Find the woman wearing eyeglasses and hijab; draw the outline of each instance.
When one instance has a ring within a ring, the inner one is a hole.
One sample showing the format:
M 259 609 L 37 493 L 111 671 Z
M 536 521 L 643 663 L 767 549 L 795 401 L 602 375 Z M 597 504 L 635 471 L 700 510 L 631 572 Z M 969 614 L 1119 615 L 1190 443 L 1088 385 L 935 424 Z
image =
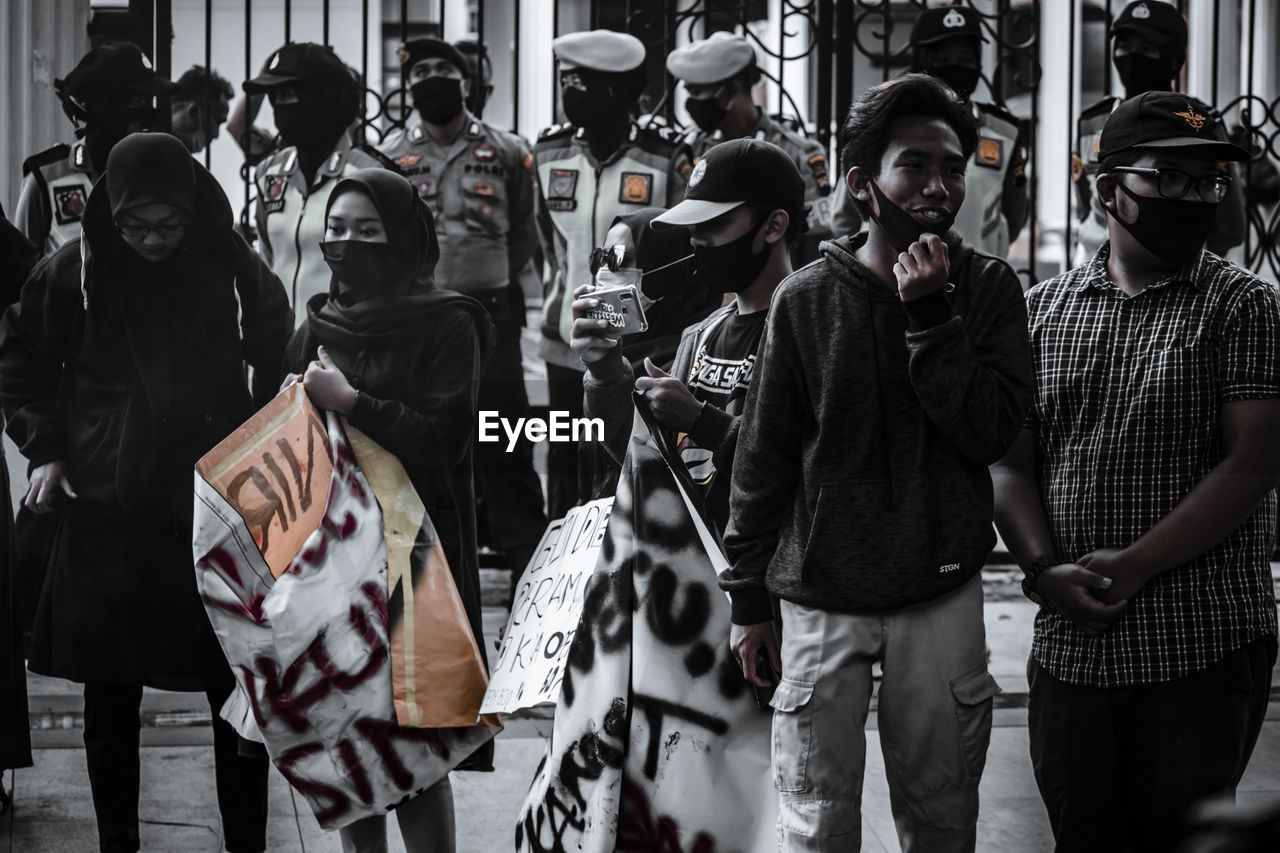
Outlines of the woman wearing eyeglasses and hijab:
M 479 380 L 495 336 L 491 321 L 479 303 L 463 295 L 436 289 L 432 276 L 439 253 L 431 212 L 407 179 L 384 169 L 362 169 L 344 178 L 334 187 L 327 206 L 323 254 L 333 274 L 328 292 L 310 299 L 305 320 L 289 344 L 284 363 L 299 374 L 313 404 L 345 415 L 350 423 L 400 460 L 433 521 L 476 640 L 483 655 L 472 459 Z M 447 776 L 395 809 L 408 851 L 453 851 L 454 829 L 452 790 Z M 340 830 L 345 851 L 382 851 L 386 849 L 385 816 L 361 819 Z M 491 740 L 459 767 L 467 769 L 492 769 Z
M 280 282 L 234 231 L 231 207 L 219 186 L 176 138 L 159 132 L 129 135 L 114 148 L 85 208 L 82 236 L 39 263 L 0 328 L 0 394 L 10 434 L 33 468 L 24 506 L 42 513 L 61 503 L 61 517 L 35 619 L 29 661 L 31 671 L 84 683 L 86 757 L 102 851 L 138 851 L 139 711 L 143 687 L 205 691 L 212 709 L 218 794 L 227 851 L 265 850 L 267 761 L 237 755 L 238 738 L 218 712 L 236 684 L 197 594 L 191 555 L 193 464 L 273 395 L 293 317 Z M 246 363 L 255 371 L 253 393 L 246 382 Z

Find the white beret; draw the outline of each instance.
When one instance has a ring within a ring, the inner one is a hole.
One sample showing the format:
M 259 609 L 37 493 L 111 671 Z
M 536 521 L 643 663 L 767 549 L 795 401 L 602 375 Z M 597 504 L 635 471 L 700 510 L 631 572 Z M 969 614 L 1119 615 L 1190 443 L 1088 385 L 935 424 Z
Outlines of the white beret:
M 634 70 L 643 64 L 646 54 L 644 44 L 633 35 L 605 29 L 599 29 L 566 34 L 555 38 L 552 43 L 553 52 L 557 59 L 585 69 L 603 72 L 619 73 Z
M 743 37 L 722 31 L 717 31 L 707 38 L 676 49 L 669 54 L 666 61 L 666 68 L 674 76 L 688 84 L 705 85 L 716 83 L 730 78 L 747 68 L 755 62 L 756 54 L 750 43 Z

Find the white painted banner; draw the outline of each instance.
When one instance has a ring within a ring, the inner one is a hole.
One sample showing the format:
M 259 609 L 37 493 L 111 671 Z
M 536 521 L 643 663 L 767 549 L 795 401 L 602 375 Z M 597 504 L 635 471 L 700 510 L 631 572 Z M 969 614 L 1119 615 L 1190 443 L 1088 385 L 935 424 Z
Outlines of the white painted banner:
M 576 507 L 548 527 L 517 588 L 500 651 L 481 708 L 482 713 L 505 713 L 558 700 L 567 658 L 582 611 L 586 587 L 597 562 L 613 502 L 612 496 Z
M 777 799 L 770 770 L 770 710 L 759 708 L 729 649 L 730 607 L 717 582 L 717 568 L 725 566 L 717 543 L 698 513 L 699 500 L 646 425 L 637 418 L 605 537 L 568 658 L 550 740 L 516 820 L 516 850 L 531 853 L 607 853 L 611 851 L 662 851 L 666 853 L 769 853 L 776 850 Z
M 275 766 L 309 804 L 321 828 L 333 829 L 386 810 L 434 784 L 498 731 L 487 725 L 430 728 L 398 725 L 393 687 L 394 633 L 389 621 L 387 544 L 378 493 L 362 469 L 339 419 L 330 412 L 326 420 L 297 392 L 285 391 L 202 462 L 196 473 L 193 546 L 198 590 L 239 687 L 220 712 L 244 737 L 264 743 Z M 274 546 L 287 534 L 301 543 L 295 554 L 282 556 Z M 360 453 L 387 453 L 367 441 Z M 427 545 L 435 538 L 420 519 Z

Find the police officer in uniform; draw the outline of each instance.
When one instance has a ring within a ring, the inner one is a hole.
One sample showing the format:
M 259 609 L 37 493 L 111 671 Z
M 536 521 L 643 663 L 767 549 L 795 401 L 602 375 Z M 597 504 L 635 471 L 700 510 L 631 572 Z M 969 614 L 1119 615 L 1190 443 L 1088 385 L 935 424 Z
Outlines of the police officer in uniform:
M 1098 169 L 1097 153 L 1103 127 L 1113 111 L 1122 101 L 1149 91 L 1170 91 L 1186 59 L 1188 32 L 1186 22 L 1174 6 L 1157 0 L 1139 0 L 1126 5 L 1111 27 L 1112 59 L 1126 92 L 1125 99 L 1108 95 L 1083 111 L 1078 119 L 1076 147 L 1072 154 L 1071 173 L 1077 195 L 1077 213 L 1080 219 L 1075 236 L 1074 267 L 1087 262 L 1108 238 L 1107 217 L 1094 185 Z M 1205 247 L 1220 255 L 1243 242 L 1246 227 L 1243 190 L 1236 168 L 1231 164 L 1233 180 L 1227 196 L 1221 204 L 1217 227 Z
M 965 175 L 966 196 L 953 227 L 977 250 L 1002 258 L 1007 255 L 1011 241 L 1019 234 L 1029 215 L 1028 185 L 1025 174 L 1026 156 L 1022 123 L 1013 115 L 995 105 L 970 101 L 981 77 L 980 46 L 983 41 L 979 14 L 967 7 L 953 6 L 925 10 L 916 18 L 910 38 L 913 71 L 929 74 L 943 81 L 971 106 L 979 127 L 979 141 Z M 849 233 L 855 214 L 846 187 L 833 224 L 838 234 Z
M 142 49 L 130 42 L 104 44 L 90 50 L 64 79 L 55 81 L 55 90 L 66 114 L 76 127 L 76 143 L 56 145 L 27 159 L 23 165 L 24 176 L 13 222 L 45 256 L 80 234 L 83 210 L 91 188 L 114 145 L 130 133 L 157 126 L 153 96 L 174 94 L 179 86 L 156 73 Z
M 307 299 L 328 290 L 331 274 L 319 248 L 325 229 L 325 211 L 329 194 L 342 176 L 362 168 L 389 167 L 391 162 L 369 146 L 353 144 L 348 130 L 358 115 L 362 90 L 354 75 L 330 47 L 308 42 L 284 44 L 270 59 L 265 72 L 242 85 L 248 95 L 265 94 L 271 103 L 282 146 L 257 164 L 254 175 L 257 193 L 255 208 L 258 250 L 284 285 L 295 312 L 295 324 L 305 317 Z
M 525 304 L 518 285 L 510 286 L 537 248 L 538 238 L 533 216 L 532 154 L 526 142 L 516 135 L 492 128 L 464 107 L 472 84 L 464 57 L 454 46 L 432 37 L 408 41 L 398 50 L 415 109 L 408 127 L 392 132 L 379 149 L 409 178 L 432 209 L 440 251 L 435 275 L 440 286 L 472 296 L 486 307 L 500 334 L 479 390 L 479 410 L 497 411 L 511 420 L 530 416 L 521 362 L 520 335 Z M 533 465 L 532 445 L 523 440 L 511 454 L 501 443 L 477 443 L 475 462 L 480 521 L 486 544 L 507 555 L 508 564 L 519 573 L 527 563 L 546 526 L 541 484 Z
M 591 249 L 599 248 L 615 217 L 645 207 L 670 207 L 681 200 L 692 165 L 690 150 L 671 130 L 638 126 L 632 116 L 646 81 L 644 44 L 632 35 L 603 29 L 561 35 L 551 45 L 559 66 L 560 92 L 566 123 L 542 130 L 534 147 L 538 224 L 550 275 L 544 286 L 544 311 L 540 355 L 546 359 L 550 409 L 582 417 L 584 365 L 570 348 L 572 290 L 593 279 L 588 266 Z M 581 459 L 571 443 L 549 443 L 548 490 L 549 515 L 556 518 L 594 491 L 596 474 L 584 453 Z
M 821 144 L 772 119 L 752 101 L 751 92 L 761 75 L 757 66 L 755 50 L 744 37 L 719 30 L 706 39 L 675 49 L 666 58 L 666 69 L 684 84 L 687 94 L 684 107 L 698 127 L 686 135 L 696 162 L 708 148 L 726 140 L 752 138 L 769 142 L 781 148 L 795 161 L 805 182 L 805 202 L 809 205 L 808 230 L 803 236 L 805 261 L 817 258 L 817 242 L 830 236 L 828 198 L 831 191 L 825 150 Z

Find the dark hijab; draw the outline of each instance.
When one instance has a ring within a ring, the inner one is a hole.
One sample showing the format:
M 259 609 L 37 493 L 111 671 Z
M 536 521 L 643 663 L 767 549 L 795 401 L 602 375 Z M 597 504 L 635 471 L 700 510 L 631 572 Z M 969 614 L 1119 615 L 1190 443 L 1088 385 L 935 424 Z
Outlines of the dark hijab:
M 656 303 L 645 308 L 649 327 L 645 332 L 624 337 L 624 357 L 643 375 L 643 358 L 650 357 L 657 365 L 666 366 L 672 362 L 683 329 L 703 319 L 719 306 L 723 296 L 709 291 L 692 277 L 693 263 L 689 229 L 680 226 L 656 231 L 649 227 L 651 221 L 665 210 L 658 208 L 643 208 L 613 219 L 611 227 L 621 222 L 629 228 L 635 248 L 637 266 L 642 270 L 641 289 L 644 295 Z
M 343 241 L 321 243 L 333 273 L 328 294 L 314 296 L 308 306 L 309 323 L 322 344 L 353 351 L 375 344 L 391 344 L 403 338 L 419 335 L 425 315 L 447 302 L 458 302 L 476 315 L 476 323 L 484 342 L 491 322 L 478 302 L 435 289 L 433 274 L 440 253 L 431 210 L 411 183 L 394 172 L 376 167 L 357 171 L 339 181 L 328 199 L 326 218 L 336 199 L 347 192 L 359 192 L 371 199 L 388 237 L 385 245 Z M 371 259 L 376 257 L 385 274 L 375 289 L 359 287 L 353 267 L 365 251 Z M 343 281 L 342 269 L 351 269 L 350 281 Z
M 181 440 L 169 423 L 180 416 L 175 398 L 186 396 L 191 364 L 202 363 L 203 352 L 238 330 L 216 326 L 213 317 L 234 320 L 235 238 L 229 201 L 213 177 L 194 161 L 180 141 L 166 133 L 137 133 L 126 137 L 111 150 L 104 175 L 94 187 L 86 207 L 83 232 L 85 322 L 82 361 L 88 371 L 83 392 L 126 393 L 118 448 L 103 447 L 96 456 L 106 462 L 114 459 L 116 495 L 126 509 L 155 501 L 156 485 L 174 463 L 191 464 Z M 124 242 L 113 222 L 117 214 L 148 204 L 168 204 L 190 214 L 181 242 L 163 259 L 155 263 L 141 257 Z M 98 437 L 104 442 L 112 440 L 113 432 L 104 428 Z

